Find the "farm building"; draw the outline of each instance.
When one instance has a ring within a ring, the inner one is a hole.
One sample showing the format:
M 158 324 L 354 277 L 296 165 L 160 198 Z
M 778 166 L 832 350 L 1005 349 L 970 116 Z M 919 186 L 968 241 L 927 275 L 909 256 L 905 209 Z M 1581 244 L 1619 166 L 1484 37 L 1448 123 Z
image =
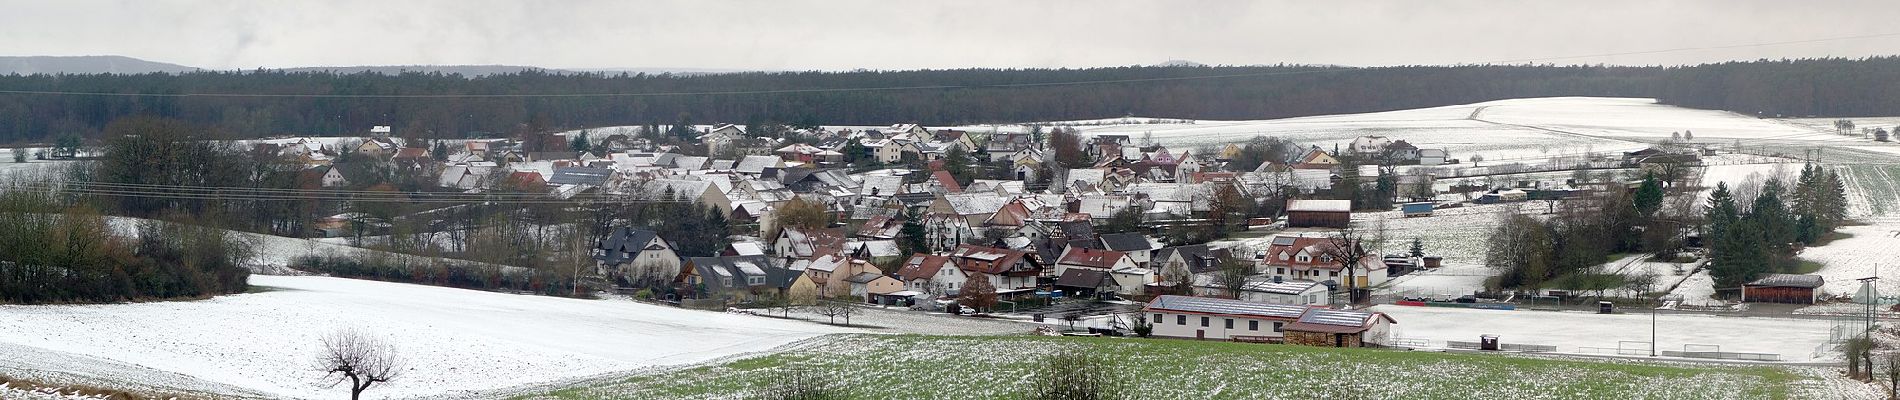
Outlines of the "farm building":
M 1344 229 L 1349 226 L 1351 215 L 1351 200 L 1289 200 L 1287 206 L 1287 227 L 1323 227 Z
M 1825 284 L 1823 277 L 1816 275 L 1768 274 L 1756 280 L 1743 285 L 1743 302 L 1809 304 L 1813 304 L 1820 295 L 1819 288 Z
M 1528 199 L 1528 193 L 1522 190 L 1514 189 L 1494 190 L 1496 191 L 1482 195 L 1476 202 L 1480 204 L 1493 204 L 1524 201 Z
M 1414 202 L 1402 204 L 1401 209 L 1405 217 L 1415 217 L 1432 216 L 1434 203 L 1430 202 Z
M 1351 310 L 1309 309 L 1295 322 L 1285 327 L 1286 342 L 1290 344 L 1325 347 L 1363 347 L 1368 344 L 1384 345 L 1387 340 L 1391 324 L 1397 322 L 1383 313 Z
M 1296 322 L 1306 310 L 1307 306 L 1262 303 L 1220 298 L 1162 295 L 1150 301 L 1143 311 L 1153 325 L 1153 335 L 1159 337 L 1225 340 L 1277 342 L 1284 338 L 1283 327 Z

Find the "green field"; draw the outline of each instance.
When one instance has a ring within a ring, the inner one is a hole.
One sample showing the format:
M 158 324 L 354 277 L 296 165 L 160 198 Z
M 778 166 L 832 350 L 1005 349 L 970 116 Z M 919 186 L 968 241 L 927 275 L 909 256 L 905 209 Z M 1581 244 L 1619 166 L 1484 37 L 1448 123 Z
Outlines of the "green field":
M 1094 374 L 1126 385 L 1122 398 L 1169 399 L 1655 399 L 1806 398 L 1813 394 L 1790 393 L 1793 387 L 1814 387 L 1817 379 L 1785 368 L 1591 361 L 1478 354 L 1461 354 L 1148 339 L 1009 336 L 1002 337 L 846 335 L 789 351 L 720 364 L 593 383 L 519 399 L 689 399 L 744 398 L 788 371 L 802 370 L 857 399 L 964 399 L 1023 398 L 1037 374 L 1049 369 L 1041 360 L 1050 355 L 1084 353 L 1106 362 L 1106 367 L 1063 369 L 1060 373 Z

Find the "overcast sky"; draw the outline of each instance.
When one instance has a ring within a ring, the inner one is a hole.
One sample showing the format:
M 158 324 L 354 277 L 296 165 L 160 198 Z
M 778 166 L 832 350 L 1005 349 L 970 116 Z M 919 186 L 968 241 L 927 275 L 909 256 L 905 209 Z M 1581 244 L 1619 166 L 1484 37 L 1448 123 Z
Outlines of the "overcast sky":
M 488 1 L 324 0 L 320 1 L 0 0 L 0 55 L 120 55 L 214 69 L 314 66 L 441 64 L 503 64 L 566 68 L 628 68 L 651 67 L 787 70 L 905 69 L 973 67 L 1083 67 L 1152 64 L 1171 59 L 1230 65 L 1285 63 L 1372 65 L 1469 63 L 1750 44 L 1900 33 L 1900 1 L 1454 1 L 1022 1 Z M 1900 35 L 1813 43 L 1552 60 L 1556 63 L 1675 64 L 1767 58 L 1900 54 Z

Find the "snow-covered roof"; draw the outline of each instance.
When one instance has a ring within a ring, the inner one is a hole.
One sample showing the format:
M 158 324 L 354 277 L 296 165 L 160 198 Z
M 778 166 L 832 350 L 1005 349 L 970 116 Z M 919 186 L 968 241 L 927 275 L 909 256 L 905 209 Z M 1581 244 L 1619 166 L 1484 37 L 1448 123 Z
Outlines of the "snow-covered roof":
M 1148 310 L 1176 311 L 1227 315 L 1292 319 L 1296 319 L 1306 312 L 1307 307 L 1295 305 L 1261 303 L 1230 299 L 1168 295 L 1155 297 L 1147 306 Z
M 988 193 L 969 193 L 965 194 L 947 194 L 942 197 L 958 215 L 968 215 L 994 213 L 1009 202 L 1011 198 Z
M 1351 200 L 1307 200 L 1297 199 L 1288 201 L 1287 211 L 1342 212 L 1350 212 L 1351 208 Z

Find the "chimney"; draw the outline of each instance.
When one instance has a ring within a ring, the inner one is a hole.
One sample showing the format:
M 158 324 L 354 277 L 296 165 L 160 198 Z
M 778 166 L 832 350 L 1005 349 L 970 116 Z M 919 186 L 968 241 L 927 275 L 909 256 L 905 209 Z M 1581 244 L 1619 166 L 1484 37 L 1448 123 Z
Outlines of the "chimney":
M 1278 276 L 1277 275 L 1272 278 L 1272 282 L 1276 284 L 1283 283 L 1283 278 L 1280 276 Z

